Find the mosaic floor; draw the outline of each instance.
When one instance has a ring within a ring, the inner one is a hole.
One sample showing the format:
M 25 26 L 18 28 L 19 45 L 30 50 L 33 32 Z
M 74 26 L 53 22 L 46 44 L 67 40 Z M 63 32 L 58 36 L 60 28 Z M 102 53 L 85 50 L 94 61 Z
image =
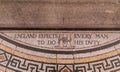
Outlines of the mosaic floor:
M 26 31 L 28 30 L 22 31 L 23 30 L 20 31 L 15 30 L 11 31 L 0 31 L 0 72 L 120 72 L 120 31 L 59 31 L 55 31 L 49 30 L 51 31 L 46 30 L 45 32 L 44 30 L 38 31 L 40 30 L 34 31 Z

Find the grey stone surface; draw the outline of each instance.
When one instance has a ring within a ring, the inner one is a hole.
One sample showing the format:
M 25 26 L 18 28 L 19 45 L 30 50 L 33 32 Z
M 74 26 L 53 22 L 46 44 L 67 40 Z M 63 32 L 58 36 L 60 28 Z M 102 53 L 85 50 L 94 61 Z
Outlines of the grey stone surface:
M 104 27 L 111 28 L 119 28 L 120 26 L 120 5 L 119 0 L 0 0 L 0 27 L 25 27 L 50 28 L 92 28 L 90 27 L 97 28 L 101 27 L 104 28 Z

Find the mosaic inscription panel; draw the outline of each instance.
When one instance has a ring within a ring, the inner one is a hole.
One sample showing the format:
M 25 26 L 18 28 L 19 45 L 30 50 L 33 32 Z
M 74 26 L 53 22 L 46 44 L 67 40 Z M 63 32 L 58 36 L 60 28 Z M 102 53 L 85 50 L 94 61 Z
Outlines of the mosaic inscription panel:
M 7 31 L 2 30 L 4 31 L 0 31 L 0 71 L 3 72 L 119 72 L 120 68 L 120 31 L 73 31 L 57 30 L 59 31 L 51 30 L 15 30 Z

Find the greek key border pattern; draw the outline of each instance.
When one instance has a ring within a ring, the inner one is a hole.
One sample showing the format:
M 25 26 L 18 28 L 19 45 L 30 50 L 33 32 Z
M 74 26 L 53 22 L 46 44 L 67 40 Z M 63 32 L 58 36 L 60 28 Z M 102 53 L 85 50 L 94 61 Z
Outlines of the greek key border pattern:
M 62 68 L 66 67 L 69 68 L 70 72 L 114 72 L 120 69 L 120 54 L 101 60 L 92 62 L 85 63 L 69 64 L 63 64 L 55 63 L 57 64 L 47 63 L 35 61 L 30 60 L 23 58 L 13 55 L 1 50 L 5 55 L 6 53 L 6 58 L 8 59 L 2 62 L 0 62 L 0 65 L 8 68 L 11 69 L 16 72 L 60 72 Z

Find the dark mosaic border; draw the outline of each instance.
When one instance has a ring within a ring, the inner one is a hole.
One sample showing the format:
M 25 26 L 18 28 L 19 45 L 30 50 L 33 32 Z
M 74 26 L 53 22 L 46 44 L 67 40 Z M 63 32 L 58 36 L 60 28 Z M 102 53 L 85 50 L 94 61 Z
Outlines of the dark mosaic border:
M 120 31 L 120 27 L 118 28 L 29 28 L 31 27 L 26 28 L 16 27 L 0 27 L 0 30 L 60 30 L 73 31 Z

